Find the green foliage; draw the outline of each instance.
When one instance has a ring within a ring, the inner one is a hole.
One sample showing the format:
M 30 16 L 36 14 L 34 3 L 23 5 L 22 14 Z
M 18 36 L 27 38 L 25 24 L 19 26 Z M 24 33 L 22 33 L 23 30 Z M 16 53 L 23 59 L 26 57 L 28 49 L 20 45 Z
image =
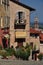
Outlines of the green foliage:
M 0 50 L 0 55 L 5 58 L 7 56 L 7 52 L 4 50 Z
M 7 48 L 5 49 L 7 52 L 7 56 L 11 56 L 15 54 L 15 50 L 12 48 Z
M 27 42 L 25 48 L 29 48 L 29 46 Z
M 0 55 L 4 57 L 8 56 L 12 56 L 13 55 L 17 58 L 19 59 L 20 58 L 24 60 L 28 60 L 28 59 L 30 55 L 30 46 L 28 44 L 24 47 L 19 47 L 19 48 L 15 50 L 14 48 L 7 48 L 3 50 L 5 51 L 1 50 L 0 51 Z
M 2 46 L 0 44 L 0 50 L 2 50 Z
M 26 45 L 26 47 L 22 47 L 16 50 L 15 53 L 16 58 L 20 58 L 24 60 L 28 60 L 28 59 L 30 55 L 30 49 L 29 45 Z
M 20 58 L 21 53 L 21 49 L 17 49 L 19 50 L 16 50 L 14 56 L 15 54 L 16 58 Z
M 0 54 L 2 57 L 3 58 L 7 58 L 7 56 L 10 56 L 15 55 L 15 50 L 12 48 L 8 48 L 0 50 Z
M 42 60 L 43 54 L 41 52 L 38 56 L 38 59 L 41 60 Z
M 22 49 L 21 54 L 21 58 L 24 60 L 28 60 L 29 57 L 29 53 L 27 51 L 23 51 Z

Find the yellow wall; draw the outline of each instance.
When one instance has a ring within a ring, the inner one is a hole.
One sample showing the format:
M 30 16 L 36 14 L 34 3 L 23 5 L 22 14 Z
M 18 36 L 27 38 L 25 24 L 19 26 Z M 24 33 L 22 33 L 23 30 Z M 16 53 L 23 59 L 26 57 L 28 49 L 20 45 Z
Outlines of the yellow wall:
M 16 32 L 20 31 L 18 32 L 24 32 L 22 31 L 26 32 L 26 42 L 29 43 L 30 30 L 30 10 L 23 7 L 17 4 L 10 1 L 10 46 L 13 45 L 13 46 L 17 43 L 13 41 L 15 41 L 15 30 Z M 16 31 L 14 28 L 14 24 L 16 16 L 15 16 L 17 12 L 19 12 L 20 11 L 25 12 L 26 25 L 24 30 L 17 29 L 19 30 Z M 25 33 L 21 34 L 22 35 Z
M 40 42 L 39 37 L 35 38 L 36 37 L 30 37 L 30 44 L 32 41 L 33 45 L 33 49 L 35 44 L 36 46 L 36 50 L 40 50 Z

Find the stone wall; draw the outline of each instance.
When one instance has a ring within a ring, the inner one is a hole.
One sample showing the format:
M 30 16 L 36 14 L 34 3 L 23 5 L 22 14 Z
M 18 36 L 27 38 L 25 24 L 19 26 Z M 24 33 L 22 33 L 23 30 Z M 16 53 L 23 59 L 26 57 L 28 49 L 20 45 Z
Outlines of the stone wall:
M 20 11 L 25 12 L 26 25 L 25 29 L 23 30 L 25 31 L 27 35 L 26 38 L 26 42 L 29 43 L 29 42 L 30 30 L 29 32 L 30 28 L 30 10 L 25 8 L 24 7 L 19 5 L 15 3 L 10 1 L 10 46 L 12 46 L 13 44 L 14 48 L 16 44 L 15 41 L 15 33 L 14 24 L 16 16 L 16 13 Z M 20 33 L 20 30 L 19 31 Z
M 35 38 L 36 37 L 30 37 L 30 44 L 32 41 L 33 45 L 33 48 L 35 44 L 36 46 L 36 50 L 39 50 L 40 48 L 40 42 L 39 37 Z

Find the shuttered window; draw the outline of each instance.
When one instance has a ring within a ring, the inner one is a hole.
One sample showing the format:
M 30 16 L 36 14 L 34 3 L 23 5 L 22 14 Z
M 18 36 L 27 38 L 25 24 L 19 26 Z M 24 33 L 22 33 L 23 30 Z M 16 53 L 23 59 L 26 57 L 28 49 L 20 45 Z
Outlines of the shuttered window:
M 10 17 L 6 16 L 5 15 L 4 20 L 3 24 L 4 22 L 4 27 L 9 27 L 10 23 Z
M 10 17 L 6 16 L 4 18 L 0 18 L 0 28 L 3 28 L 11 26 L 10 25 Z
M 9 0 L 4 0 L 2 1 L 6 4 L 9 4 Z

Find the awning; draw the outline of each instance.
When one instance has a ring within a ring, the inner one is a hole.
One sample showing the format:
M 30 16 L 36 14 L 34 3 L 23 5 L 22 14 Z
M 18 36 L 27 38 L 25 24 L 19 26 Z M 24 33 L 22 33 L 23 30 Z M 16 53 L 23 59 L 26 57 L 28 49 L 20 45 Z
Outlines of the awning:
M 16 32 L 15 34 L 16 38 L 26 38 L 26 32 Z

